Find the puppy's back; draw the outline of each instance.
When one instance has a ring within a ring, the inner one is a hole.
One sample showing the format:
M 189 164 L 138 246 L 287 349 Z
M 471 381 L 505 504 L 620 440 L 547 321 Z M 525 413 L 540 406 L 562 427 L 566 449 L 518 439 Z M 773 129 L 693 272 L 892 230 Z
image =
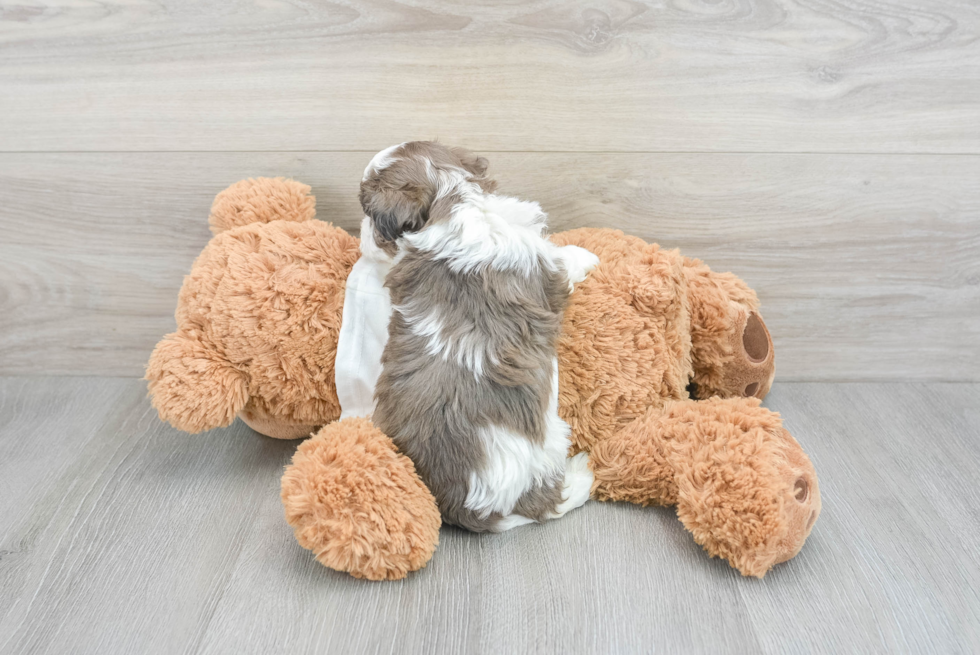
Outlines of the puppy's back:
M 490 501 L 482 503 L 472 497 L 472 480 L 487 470 L 496 470 L 490 460 L 501 447 L 518 450 L 544 448 L 548 437 L 553 368 L 562 314 L 568 295 L 568 281 L 561 267 L 541 259 L 530 276 L 526 269 L 487 266 L 464 268 L 455 260 L 409 246 L 386 278 L 394 309 L 377 388 L 374 421 L 408 455 L 435 496 L 445 521 L 476 531 L 493 530 L 501 516 Z M 492 482 L 524 490 L 520 511 L 529 518 L 542 519 L 561 499 L 561 470 L 528 470 L 538 465 L 515 451 L 513 476 L 530 475 L 540 480 L 529 491 L 525 480 Z

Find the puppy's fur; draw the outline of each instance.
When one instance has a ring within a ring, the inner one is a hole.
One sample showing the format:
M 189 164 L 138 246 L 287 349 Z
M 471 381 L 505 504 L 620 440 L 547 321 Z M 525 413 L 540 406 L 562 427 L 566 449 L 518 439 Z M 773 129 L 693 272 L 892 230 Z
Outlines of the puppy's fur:
M 598 261 L 594 255 L 574 246 L 560 249 L 545 238 L 546 216 L 537 204 L 491 194 L 496 185 L 486 176 L 487 161 L 467 151 L 430 142 L 412 142 L 390 148 L 376 155 L 365 171 L 360 198 L 371 228 L 361 233 L 394 258 L 386 282 L 394 306 L 376 392 L 375 424 L 407 454 L 436 498 L 445 521 L 476 531 L 500 530 L 559 516 L 587 501 L 592 480 L 585 453 L 568 460 L 569 428 L 557 415 L 557 344 L 564 308 L 573 283 L 581 281 Z

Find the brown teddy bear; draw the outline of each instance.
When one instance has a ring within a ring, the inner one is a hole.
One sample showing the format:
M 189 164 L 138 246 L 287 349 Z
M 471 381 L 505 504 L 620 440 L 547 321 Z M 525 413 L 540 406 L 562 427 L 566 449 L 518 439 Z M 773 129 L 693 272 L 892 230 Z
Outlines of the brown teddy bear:
M 700 262 L 610 229 L 579 229 L 553 235 L 554 242 L 582 246 L 599 256 L 600 264 L 570 297 L 559 347 L 559 413 L 572 429 L 573 450 L 590 453 L 594 499 L 676 506 L 679 519 L 710 555 L 724 558 L 744 575 L 762 577 L 772 566 L 795 556 L 809 534 L 821 508 L 817 477 L 809 459 L 775 414 L 759 405 L 774 379 L 773 347 L 754 292 L 732 273 L 716 274 Z M 214 237 L 195 262 L 181 289 L 176 314 L 178 330 L 164 337 L 150 357 L 146 376 L 153 405 L 172 426 L 192 433 L 229 425 L 237 416 L 262 435 L 287 439 L 313 436 L 300 445 L 282 480 L 282 501 L 298 541 L 328 567 L 371 579 L 398 579 L 428 563 L 438 543 L 440 516 L 436 503 L 409 460 L 367 418 L 338 419 L 341 411 L 333 378 L 346 277 L 360 255 L 358 238 L 317 219 L 309 187 L 290 180 L 261 178 L 239 182 L 217 196 L 209 220 Z

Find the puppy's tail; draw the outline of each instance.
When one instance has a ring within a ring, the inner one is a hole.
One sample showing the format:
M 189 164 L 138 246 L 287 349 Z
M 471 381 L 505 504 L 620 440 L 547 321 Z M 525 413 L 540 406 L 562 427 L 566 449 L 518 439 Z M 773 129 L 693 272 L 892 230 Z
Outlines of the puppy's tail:
M 281 177 L 271 178 L 259 177 L 239 181 L 218 194 L 213 202 L 209 219 L 209 226 L 214 235 L 233 228 L 253 223 L 266 223 L 277 220 L 300 222 L 313 219 L 315 215 L 315 199 L 309 186 L 293 180 Z

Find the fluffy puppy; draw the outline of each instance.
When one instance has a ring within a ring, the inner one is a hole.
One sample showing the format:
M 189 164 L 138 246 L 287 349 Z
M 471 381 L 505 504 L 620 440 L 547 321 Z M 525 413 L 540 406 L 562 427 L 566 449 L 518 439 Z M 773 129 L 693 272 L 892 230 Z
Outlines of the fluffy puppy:
M 386 280 L 393 309 L 376 389 L 373 420 L 413 462 L 436 499 L 445 521 L 475 531 L 500 531 L 524 524 L 558 517 L 587 501 L 593 479 L 584 453 L 568 459 L 570 427 L 557 414 L 557 344 L 565 305 L 573 284 L 582 280 L 599 261 L 591 252 L 572 246 L 559 248 L 545 238 L 546 216 L 538 204 L 492 194 L 495 184 L 486 177 L 487 161 L 469 152 L 431 142 L 412 142 L 389 148 L 376 155 L 365 171 L 359 198 L 367 216 L 362 234 L 394 259 Z

